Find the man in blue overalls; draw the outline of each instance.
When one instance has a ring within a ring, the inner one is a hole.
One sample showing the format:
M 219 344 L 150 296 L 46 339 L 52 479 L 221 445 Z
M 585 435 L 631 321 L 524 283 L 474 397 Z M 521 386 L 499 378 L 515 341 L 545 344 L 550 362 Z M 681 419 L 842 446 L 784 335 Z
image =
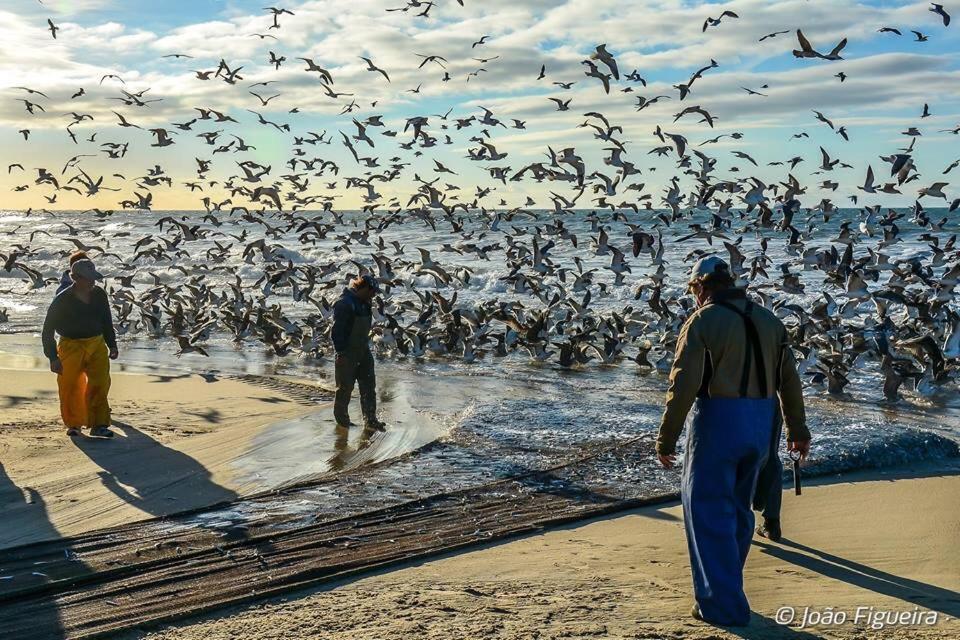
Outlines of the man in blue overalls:
M 385 424 L 377 418 L 376 386 L 374 360 L 369 347 L 369 336 L 372 325 L 372 300 L 379 292 L 379 284 L 372 275 L 367 274 L 354 279 L 344 291 L 334 306 L 331 336 L 336 351 L 335 372 L 336 392 L 334 406 L 334 414 L 338 428 L 353 426 L 348 411 L 354 385 L 359 383 L 360 403 L 366 429 L 384 430 Z
M 716 256 L 702 258 L 692 270 L 688 287 L 700 307 L 690 316 L 680 332 L 656 448 L 660 463 L 669 470 L 675 463 L 676 444 L 689 411 L 695 405 L 694 418 L 687 434 L 681 491 L 682 502 L 696 601 L 692 612 L 695 618 L 718 625 L 742 626 L 749 623 L 750 607 L 743 590 L 743 570 L 753 534 L 754 518 L 751 507 L 759 471 L 768 458 L 780 403 L 789 449 L 807 456 L 810 435 L 806 427 L 801 384 L 785 327 L 773 313 L 748 299 L 744 290 L 735 287 L 728 265 Z

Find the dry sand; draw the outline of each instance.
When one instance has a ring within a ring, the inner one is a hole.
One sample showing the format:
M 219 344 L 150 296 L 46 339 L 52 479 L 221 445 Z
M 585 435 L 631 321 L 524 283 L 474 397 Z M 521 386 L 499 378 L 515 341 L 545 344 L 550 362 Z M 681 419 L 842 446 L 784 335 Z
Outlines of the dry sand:
M 582 524 L 345 583 L 327 589 L 221 613 L 213 617 L 151 633 L 129 633 L 124 639 L 185 640 L 401 639 L 459 640 L 477 638 L 847 638 L 960 638 L 960 559 L 960 475 L 919 470 L 899 470 L 896 475 L 860 474 L 836 483 L 805 487 L 804 496 L 785 495 L 785 527 L 788 540 L 776 545 L 757 539 L 746 568 L 747 592 L 757 616 L 748 629 L 722 630 L 690 619 L 690 578 L 679 505 L 642 509 L 617 517 Z M 878 632 L 853 621 L 858 607 L 872 607 L 877 611 L 934 611 L 939 619 L 934 626 L 890 627 Z M 823 611 L 828 607 L 848 613 L 848 622 L 798 630 L 777 625 L 773 620 L 780 606 Z
M 0 548 L 82 532 L 223 501 L 260 487 L 243 470 L 241 457 L 250 454 L 252 439 L 268 425 L 318 410 L 280 391 L 225 378 L 206 378 L 196 375 L 154 375 L 113 373 L 111 399 L 117 436 L 111 440 L 67 437 L 60 421 L 55 376 L 45 371 L 0 369 L 0 507 L 3 513 Z

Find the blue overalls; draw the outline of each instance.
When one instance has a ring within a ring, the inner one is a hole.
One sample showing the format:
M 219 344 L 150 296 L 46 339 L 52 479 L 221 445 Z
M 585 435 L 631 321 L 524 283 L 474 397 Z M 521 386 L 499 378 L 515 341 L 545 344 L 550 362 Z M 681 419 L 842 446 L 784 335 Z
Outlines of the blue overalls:
M 681 495 L 696 600 L 704 621 L 720 625 L 741 626 L 750 623 L 750 607 L 743 590 L 743 569 L 753 536 L 754 518 L 751 507 L 759 471 L 769 456 L 776 402 L 767 389 L 766 370 L 757 329 L 750 316 L 753 304 L 748 301 L 745 312 L 727 302 L 711 302 L 729 309 L 741 316 L 747 336 L 745 358 L 738 398 L 710 398 L 706 379 L 695 405 L 695 413 L 687 435 Z M 751 364 L 756 366 L 762 398 L 747 398 Z

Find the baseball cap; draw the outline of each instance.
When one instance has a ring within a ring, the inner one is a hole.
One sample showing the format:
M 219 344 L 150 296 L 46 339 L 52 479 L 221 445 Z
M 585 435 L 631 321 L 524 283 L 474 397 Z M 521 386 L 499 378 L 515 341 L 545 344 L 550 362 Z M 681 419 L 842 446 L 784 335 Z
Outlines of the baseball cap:
M 690 272 L 689 282 L 693 282 L 701 280 L 713 274 L 722 274 L 729 277 L 729 265 L 723 260 L 716 256 L 706 256 L 698 260 Z
M 88 259 L 82 259 L 72 263 L 70 270 L 71 274 L 89 280 L 95 281 L 104 279 L 104 276 L 95 267 L 94 263 Z
M 372 274 L 366 274 L 361 276 L 361 280 L 369 287 L 376 292 L 380 292 L 380 286 L 377 280 Z

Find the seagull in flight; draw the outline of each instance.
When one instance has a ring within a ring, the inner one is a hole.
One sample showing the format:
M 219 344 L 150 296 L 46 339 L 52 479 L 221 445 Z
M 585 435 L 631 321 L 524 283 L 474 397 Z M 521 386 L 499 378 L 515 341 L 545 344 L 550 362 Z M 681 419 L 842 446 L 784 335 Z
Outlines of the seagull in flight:
M 142 127 L 128 122 L 124 117 L 124 116 L 114 111 L 113 112 L 119 119 L 118 125 L 124 128 L 132 127 L 135 128 L 142 129 Z
M 43 112 L 46 110 L 39 104 L 33 103 L 28 100 L 22 99 L 17 100 L 24 103 L 26 109 L 30 114 L 34 115 L 35 113 L 34 109 L 38 109 Z
M 813 110 L 813 114 L 814 112 L 817 120 L 822 122 L 828 125 L 831 129 L 835 129 L 835 127 L 831 120 L 827 119 L 820 111 Z
M 310 58 L 296 58 L 303 61 L 308 65 L 306 71 L 311 72 L 315 71 L 319 73 L 322 79 L 328 84 L 334 84 L 331 74 L 326 70 L 320 67 Z
M 598 60 L 608 67 L 614 79 L 619 80 L 620 77 L 616 61 L 613 55 L 606 50 L 606 44 L 601 44 L 596 47 L 595 52 L 590 57 L 591 60 Z
M 659 95 L 652 98 L 648 99 L 642 96 L 638 96 L 637 99 L 638 101 L 636 106 L 638 111 L 643 110 L 643 109 L 656 103 L 662 99 L 671 99 L 670 96 L 663 95 Z
M 746 87 L 740 87 L 750 95 L 756 95 L 765 97 L 769 97 L 767 95 L 754 90 L 752 90 Z M 764 89 L 768 88 L 768 84 L 764 84 L 759 88 L 764 88 Z
M 365 57 L 361 56 L 360 58 L 366 62 L 368 66 L 368 71 L 378 72 L 383 75 L 388 82 L 390 82 L 390 79 L 387 73 L 382 69 L 378 67 L 374 64 L 370 58 Z
M 728 17 L 736 19 L 739 18 L 738 14 L 729 10 L 724 10 L 718 18 L 707 17 L 703 24 L 702 32 L 706 31 L 708 27 L 716 27 L 720 25 L 723 18 Z
M 596 64 L 595 64 L 589 60 L 584 60 L 580 63 L 588 66 L 589 71 L 585 72 L 585 75 L 599 79 L 602 83 L 606 94 L 609 94 L 610 88 L 610 80 L 611 76 L 600 71 Z
M 48 30 L 52 33 L 53 39 L 57 39 L 57 32 L 61 29 L 53 23 L 51 19 L 48 19 Z
M 268 103 L 274 99 L 282 95 L 281 92 L 266 99 L 265 99 L 260 95 L 252 91 L 249 91 L 250 94 L 258 98 L 264 107 L 268 106 Z
M 423 58 L 421 63 L 417 68 L 421 68 L 429 62 L 434 62 L 442 68 L 446 68 L 443 63 L 447 63 L 450 61 L 440 56 L 436 55 L 432 55 L 414 54 L 417 56 Z
M 274 15 L 283 15 L 281 14 L 295 15 L 293 12 L 287 9 L 274 7 L 266 7 L 262 10 L 271 12 Z
M 783 31 L 776 31 L 765 35 L 758 40 L 760 42 L 770 39 L 783 34 L 789 33 L 789 30 L 785 30 Z
M 262 10 L 266 11 L 271 12 L 273 17 L 273 24 L 268 28 L 275 29 L 273 28 L 279 29 L 280 27 L 278 20 L 280 15 L 286 14 L 291 16 L 296 15 L 291 11 L 287 9 L 273 7 L 266 7 Z
M 793 55 L 798 58 L 818 58 L 828 60 L 842 60 L 843 58 L 839 55 L 842 50 L 847 44 L 847 38 L 842 39 L 828 54 L 824 55 L 813 49 L 811 44 L 799 28 L 796 33 L 801 48 L 798 50 L 793 50 Z
M 30 94 L 34 94 L 42 96 L 48 99 L 50 98 L 44 93 L 40 91 L 31 89 L 27 87 L 21 87 L 14 87 L 14 89 L 18 89 L 26 91 Z
M 949 26 L 951 20 L 951 16 L 945 11 L 942 4 L 931 3 L 932 6 L 927 10 L 938 15 L 942 18 L 943 25 L 944 27 Z

